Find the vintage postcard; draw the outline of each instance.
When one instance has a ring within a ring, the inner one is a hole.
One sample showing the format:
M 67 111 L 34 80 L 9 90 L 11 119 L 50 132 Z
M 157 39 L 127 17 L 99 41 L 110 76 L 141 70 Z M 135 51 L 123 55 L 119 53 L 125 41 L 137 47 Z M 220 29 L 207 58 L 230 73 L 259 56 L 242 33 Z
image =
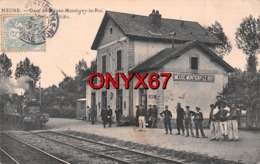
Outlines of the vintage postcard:
M 260 0 L 160 0 L 106 0 L 0 0 L 0 163 L 6 164 L 49 163 L 119 163 L 148 164 L 175 163 L 205 163 L 220 164 L 241 163 L 252 164 L 260 162 L 260 42 Z

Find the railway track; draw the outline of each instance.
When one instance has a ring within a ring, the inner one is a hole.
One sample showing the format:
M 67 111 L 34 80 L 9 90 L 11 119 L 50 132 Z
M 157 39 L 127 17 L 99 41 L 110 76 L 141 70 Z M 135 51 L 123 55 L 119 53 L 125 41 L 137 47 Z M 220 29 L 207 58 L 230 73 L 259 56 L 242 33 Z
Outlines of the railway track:
M 119 163 L 128 163 L 126 164 L 135 163 L 135 164 L 142 163 L 169 163 L 180 164 L 185 163 L 181 161 L 176 159 L 171 159 L 160 156 L 145 153 L 120 147 L 99 142 L 93 140 L 80 138 L 78 137 L 65 134 L 52 131 L 46 131 L 42 132 L 32 133 L 35 135 L 49 140 L 61 144 L 73 147 L 74 148 L 79 149 L 88 153 L 91 153 L 95 154 L 100 157 L 109 159 Z
M 52 164 L 69 164 L 69 163 L 57 157 L 50 154 L 31 145 L 22 141 L 19 139 L 4 132 L 1 132 L 0 135 L 1 140 L 0 147 L 1 158 L 0 159 L 0 163 L 12 163 L 17 164 L 21 163 L 32 164 L 47 164 L 45 163 Z

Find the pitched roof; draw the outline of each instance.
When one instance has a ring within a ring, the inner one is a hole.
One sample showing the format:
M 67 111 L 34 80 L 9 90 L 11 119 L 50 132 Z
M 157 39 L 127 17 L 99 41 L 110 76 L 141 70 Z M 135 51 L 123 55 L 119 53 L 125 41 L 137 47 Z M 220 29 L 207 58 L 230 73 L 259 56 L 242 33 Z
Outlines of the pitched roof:
M 165 64 L 171 60 L 177 58 L 185 52 L 194 47 L 198 47 L 199 48 L 203 51 L 210 57 L 211 61 L 213 61 L 217 63 L 221 66 L 228 72 L 233 72 L 234 70 L 234 68 L 227 63 L 221 58 L 201 42 L 199 41 L 192 41 L 181 45 L 173 47 L 174 48 L 168 48 L 163 50 L 157 54 L 151 57 L 145 61 L 137 65 L 133 68 L 129 70 L 130 73 L 135 72 L 140 72 L 151 71 L 156 70 L 160 68 Z
M 96 50 L 101 39 L 102 39 L 107 22 L 112 19 L 125 35 L 129 37 L 135 38 L 156 39 L 166 41 L 171 41 L 172 39 L 170 33 L 174 32 L 175 34 L 173 37 L 175 41 L 185 42 L 194 40 L 198 40 L 205 43 L 212 44 L 221 44 L 221 41 L 214 36 L 210 33 L 198 23 L 196 22 L 180 20 L 161 18 L 161 27 L 156 27 L 150 24 L 150 16 L 144 16 L 132 14 L 116 12 L 106 11 L 106 12 L 100 26 L 93 43 L 91 49 Z

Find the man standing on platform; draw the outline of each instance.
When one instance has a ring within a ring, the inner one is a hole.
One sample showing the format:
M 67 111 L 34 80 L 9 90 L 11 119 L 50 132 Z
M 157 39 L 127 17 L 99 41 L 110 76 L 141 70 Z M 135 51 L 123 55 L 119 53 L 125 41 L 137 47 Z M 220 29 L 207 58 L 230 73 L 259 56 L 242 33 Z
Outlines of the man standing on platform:
M 189 137 L 189 129 L 191 132 L 191 136 L 194 137 L 195 137 L 193 132 L 192 121 L 191 117 L 195 115 L 195 112 L 194 112 L 190 110 L 190 106 L 186 106 L 184 121 L 185 121 L 186 135 L 186 137 Z
M 166 133 L 164 134 L 168 134 L 168 129 L 169 129 L 171 136 L 172 134 L 172 130 L 171 123 L 172 115 L 171 111 L 168 110 L 168 105 L 165 105 L 165 110 L 159 114 L 163 117 L 164 114 L 164 121 L 165 129 Z
M 181 103 L 177 103 L 176 111 L 177 115 L 177 119 L 176 120 L 178 133 L 176 133 L 176 135 L 180 135 L 180 130 L 182 130 L 182 135 L 184 135 L 184 130 L 185 132 L 183 122 L 185 113 L 183 108 L 181 107 Z
M 139 118 L 138 117 L 139 125 L 139 129 L 140 127 L 139 131 L 144 131 L 144 130 L 146 127 L 146 120 L 145 119 L 146 113 L 144 108 L 143 105 L 140 105 L 139 109 L 138 112 L 139 110 L 138 114 Z
M 110 107 L 109 105 L 108 107 L 108 118 L 107 116 L 108 119 L 109 127 L 111 127 L 112 121 L 112 115 L 113 113 L 111 108 Z
M 156 105 L 153 105 L 153 107 L 151 113 L 151 119 L 152 123 L 151 128 L 156 128 L 156 126 L 158 111 Z
M 106 124 L 108 119 L 108 112 L 107 108 L 103 108 L 101 112 L 101 116 L 103 123 L 103 127 L 106 128 Z

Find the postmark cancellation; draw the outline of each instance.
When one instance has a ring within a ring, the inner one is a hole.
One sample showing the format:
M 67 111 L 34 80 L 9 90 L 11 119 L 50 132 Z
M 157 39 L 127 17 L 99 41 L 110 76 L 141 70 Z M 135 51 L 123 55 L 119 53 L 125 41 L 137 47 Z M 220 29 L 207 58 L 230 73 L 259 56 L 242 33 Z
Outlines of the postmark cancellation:
M 46 28 L 45 17 L 43 16 L 39 16 L 17 15 L 4 15 L 1 17 L 2 25 L 2 32 L 1 30 L 2 35 L 1 39 L 2 45 L 2 51 L 45 51 L 46 49 Z

